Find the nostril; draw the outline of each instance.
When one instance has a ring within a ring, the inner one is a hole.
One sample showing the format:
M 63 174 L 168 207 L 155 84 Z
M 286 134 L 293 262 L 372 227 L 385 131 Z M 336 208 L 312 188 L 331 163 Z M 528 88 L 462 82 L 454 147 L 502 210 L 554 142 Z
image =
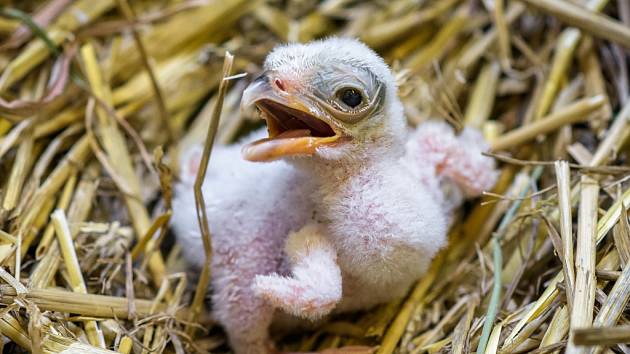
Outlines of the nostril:
M 279 89 L 282 91 L 286 91 L 286 88 L 282 80 L 278 79 L 276 79 L 275 78 L 274 83 L 277 87 Z

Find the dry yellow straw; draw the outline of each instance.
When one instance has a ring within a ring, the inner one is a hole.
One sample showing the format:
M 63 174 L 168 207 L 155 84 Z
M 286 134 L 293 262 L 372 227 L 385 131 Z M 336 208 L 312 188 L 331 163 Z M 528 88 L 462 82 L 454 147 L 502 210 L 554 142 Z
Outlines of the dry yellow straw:
M 574 292 L 575 277 L 574 264 L 572 220 L 571 202 L 570 169 L 567 161 L 557 161 L 555 164 L 556 177 L 558 189 L 558 208 L 560 212 L 560 232 L 562 240 L 562 255 L 560 255 L 563 266 L 564 276 L 566 288 L 568 306 L 570 310 L 572 309 Z
M 449 21 L 439 32 L 431 42 L 425 47 L 419 49 L 416 54 L 407 61 L 406 65 L 409 69 L 416 70 L 424 69 L 433 60 L 440 57 L 446 49 L 449 42 L 454 40 L 458 32 L 462 30 L 467 23 L 467 18 L 462 14 L 455 14 Z
M 614 20 L 604 15 L 575 4 L 570 1 L 558 0 L 520 0 L 531 6 L 554 16 L 570 25 L 578 28 L 597 37 L 611 41 L 622 45 L 627 48 L 630 48 L 630 29 L 624 24 Z
M 581 180 L 580 205 L 579 209 L 577 242 L 575 262 L 576 272 L 576 279 L 572 313 L 571 314 L 571 328 L 577 328 L 588 327 L 592 325 L 594 304 L 595 300 L 595 267 L 597 223 L 598 204 L 599 186 L 596 180 L 584 174 Z M 577 347 L 573 341 L 573 336 L 570 337 L 567 349 L 567 353 L 571 354 L 578 353 L 584 353 L 589 349 L 582 347 Z
M 493 107 L 500 74 L 501 73 L 499 64 L 495 62 L 491 62 L 484 65 L 477 78 L 469 100 L 465 114 L 465 125 L 480 129 L 489 118 Z
M 120 344 L 118 348 L 118 352 L 124 354 L 129 354 L 133 348 L 133 342 L 131 338 L 127 336 L 124 336 L 121 340 Z
M 539 119 L 546 114 L 553 103 L 554 99 L 572 59 L 578 43 L 582 36 L 580 30 L 573 28 L 566 28 L 560 35 L 555 46 L 555 52 L 552 61 L 550 72 L 544 85 L 542 94 L 539 101 L 535 107 L 534 118 Z M 609 0 L 589 0 L 586 5 L 590 9 L 596 11 L 600 11 Z
M 628 343 L 630 340 L 630 328 L 629 324 L 624 326 L 614 327 L 588 328 L 574 330 L 575 338 L 575 343 L 581 345 L 610 345 L 622 343 Z
M 511 60 L 511 46 L 510 35 L 508 25 L 505 16 L 504 10 L 505 0 L 494 0 L 493 18 L 495 23 L 495 27 L 497 31 L 500 62 L 503 68 L 509 68 Z
M 605 102 L 603 96 L 596 96 L 594 97 L 586 98 L 578 101 L 531 124 L 518 128 L 499 137 L 492 143 L 491 148 L 494 151 L 498 151 L 516 147 L 542 134 L 546 134 L 555 130 L 562 126 L 582 121 L 588 118 L 590 113 L 601 107 Z
M 68 204 L 69 206 L 71 196 L 74 191 L 77 180 L 77 174 L 72 174 L 69 178 L 67 182 L 57 203 L 56 209 L 67 210 Z M 36 251 L 36 255 L 43 256 L 47 249 L 49 245 L 52 241 L 55 234 L 54 226 L 52 220 L 46 228 L 42 237 L 38 244 Z
M 130 155 L 125 140 L 116 123 L 100 106 L 97 110 L 100 132 L 104 147 L 110 160 L 117 162 L 113 166 L 116 173 L 122 177 L 134 195 L 127 195 L 125 199 L 137 237 L 144 235 L 150 228 L 151 222 L 145 206 L 141 203 L 140 194 L 141 183 L 134 169 Z M 102 100 L 107 104 L 111 104 L 111 94 L 108 87 L 104 83 L 94 48 L 91 44 L 86 44 L 81 49 L 81 54 L 85 65 L 86 75 L 96 98 Z M 163 261 L 159 253 L 152 253 L 149 260 L 149 267 L 153 275 L 153 281 L 160 285 L 165 273 Z M 148 241 L 147 248 L 152 248 L 152 242 Z
M 97 1 L 87 0 L 79 0 L 66 10 L 51 27 L 48 32 L 49 37 L 57 46 L 69 37 L 71 32 L 75 30 L 80 26 L 85 24 L 99 17 L 113 7 L 115 1 L 111 0 L 101 0 Z M 0 92 L 3 92 L 25 76 L 34 68 L 50 56 L 50 50 L 43 41 L 39 39 L 35 39 L 29 43 L 26 47 L 7 67 L 0 78 Z
M 602 306 L 593 323 L 594 327 L 607 327 L 615 325 L 625 310 L 630 298 L 630 263 L 627 263 Z M 601 347 L 594 349 L 594 353 L 601 353 L 602 351 Z M 622 218 L 625 219 L 627 225 L 627 217 Z
M 73 313 L 87 317 L 130 319 L 129 306 L 128 298 L 91 294 L 85 294 L 55 289 L 30 289 L 24 296 L 30 301 L 36 304 L 41 310 Z M 134 302 L 136 317 L 140 319 L 147 317 L 157 312 L 161 312 L 166 310 L 165 304 L 161 303 L 154 304 L 153 300 L 135 299 Z M 0 285 L 0 292 L 2 295 L 0 302 L 7 305 L 12 304 L 18 294 L 14 289 L 7 285 Z M 188 310 L 184 308 L 177 313 L 177 318 L 185 319 L 188 315 Z
M 57 209 L 51 216 L 61 251 L 72 288 L 74 292 L 85 294 L 87 293 L 87 289 L 85 285 L 74 246 L 70 230 L 63 210 Z M 102 334 L 96 321 L 85 321 L 85 329 L 91 344 L 98 347 L 105 348 L 105 342 Z

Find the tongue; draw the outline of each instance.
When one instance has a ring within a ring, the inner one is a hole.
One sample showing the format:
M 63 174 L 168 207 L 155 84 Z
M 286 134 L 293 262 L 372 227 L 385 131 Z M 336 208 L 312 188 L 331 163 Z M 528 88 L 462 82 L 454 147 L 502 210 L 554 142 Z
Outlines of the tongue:
M 283 139 L 301 137 L 306 137 L 311 136 L 311 131 L 308 129 L 298 129 L 294 130 L 288 130 L 281 133 L 277 135 L 270 139 Z

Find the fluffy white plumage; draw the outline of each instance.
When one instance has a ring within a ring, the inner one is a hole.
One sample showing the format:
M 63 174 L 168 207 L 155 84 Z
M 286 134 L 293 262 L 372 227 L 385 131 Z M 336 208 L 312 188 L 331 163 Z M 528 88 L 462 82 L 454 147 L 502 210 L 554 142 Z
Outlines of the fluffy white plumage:
M 422 276 L 436 252 L 446 244 L 446 233 L 451 211 L 463 198 L 478 195 L 482 190 L 491 188 L 496 178 L 493 162 L 480 154 L 487 148 L 478 132 L 467 130 L 457 137 L 445 123 L 428 122 L 409 134 L 392 73 L 381 58 L 363 44 L 355 40 L 335 38 L 303 45 L 293 44 L 277 48 L 266 58 L 265 69 L 282 79 L 281 89 L 291 95 L 307 95 L 338 75 L 362 78 L 368 72 L 385 85 L 383 107 L 358 122 L 334 126 L 350 140 L 345 143 L 318 147 L 314 154 L 265 163 L 251 163 L 239 157 L 240 144 L 215 147 L 209 172 L 203 187 L 213 236 L 213 285 L 212 308 L 214 316 L 226 329 L 233 349 L 239 354 L 270 353 L 273 347 L 269 341 L 268 330 L 277 309 L 300 318 L 318 319 L 330 313 L 363 309 L 404 296 L 412 284 Z M 203 262 L 203 251 L 196 219 L 192 186 L 195 171 L 194 152 L 184 156 L 182 181 L 175 189 L 173 226 L 190 264 L 199 265 Z M 439 186 L 448 181 L 463 191 L 456 197 L 445 197 Z

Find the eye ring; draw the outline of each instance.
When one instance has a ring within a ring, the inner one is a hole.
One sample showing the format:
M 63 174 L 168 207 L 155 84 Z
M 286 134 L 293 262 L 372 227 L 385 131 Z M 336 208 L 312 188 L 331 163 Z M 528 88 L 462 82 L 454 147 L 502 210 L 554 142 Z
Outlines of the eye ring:
M 360 106 L 364 101 L 364 96 L 360 90 L 354 87 L 343 87 L 337 91 L 336 95 L 340 101 L 348 107 L 354 109 Z

